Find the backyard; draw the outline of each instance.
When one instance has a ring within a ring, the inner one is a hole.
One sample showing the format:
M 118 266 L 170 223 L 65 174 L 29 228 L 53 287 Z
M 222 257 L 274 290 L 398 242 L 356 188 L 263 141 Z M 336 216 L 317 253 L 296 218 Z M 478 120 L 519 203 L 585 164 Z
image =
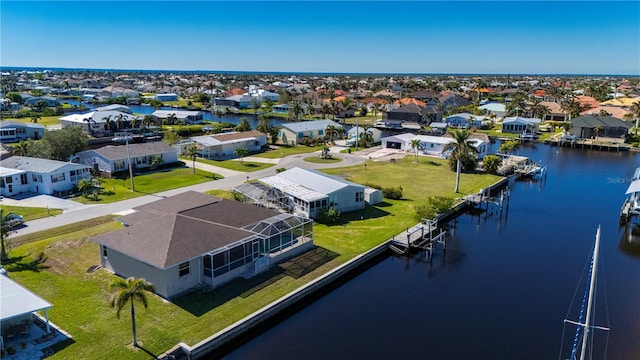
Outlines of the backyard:
M 149 309 L 136 308 L 138 339 L 143 349 L 131 348 L 131 321 L 126 311 L 119 321 L 109 306 L 110 292 L 107 285 L 116 277 L 103 269 L 89 273 L 89 268 L 100 263 L 98 245 L 89 241 L 91 236 L 121 228 L 121 224 L 105 217 L 80 224 L 15 238 L 15 242 L 23 245 L 11 250 L 11 259 L 5 266 L 13 278 L 54 305 L 49 313 L 52 321 L 73 336 L 73 340 L 55 346 L 54 359 L 92 359 L 99 358 L 144 359 L 161 354 L 179 342 L 194 344 L 305 284 L 416 223 L 414 206 L 426 202 L 429 196 L 438 195 L 457 197 L 476 192 L 501 179 L 496 176 L 481 174 L 463 174 L 461 178 L 461 194 L 454 194 L 455 173 L 449 170 L 445 160 L 420 158 L 420 163 L 413 162 L 413 156 L 391 163 L 370 161 L 363 165 L 326 171 L 360 183 L 372 183 L 387 187 L 402 187 L 404 195 L 402 200 L 387 200 L 376 206 L 367 206 L 365 210 L 343 214 L 336 225 L 314 225 L 317 249 L 284 263 L 257 277 L 235 280 L 216 290 L 194 292 L 169 302 L 157 296 L 149 296 Z M 226 196 L 225 192 L 216 191 L 217 196 Z

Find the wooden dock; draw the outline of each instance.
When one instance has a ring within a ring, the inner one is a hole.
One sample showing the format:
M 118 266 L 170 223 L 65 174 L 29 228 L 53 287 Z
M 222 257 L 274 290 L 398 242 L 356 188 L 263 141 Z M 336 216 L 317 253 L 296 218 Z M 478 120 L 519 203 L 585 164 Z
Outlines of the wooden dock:
M 566 140 L 550 139 L 546 139 L 543 143 L 553 146 L 575 148 L 592 150 L 607 151 L 629 151 L 631 147 L 629 144 L 608 142 L 603 142 L 588 140 Z
M 446 245 L 446 233 L 444 229 L 439 228 L 436 220 L 423 219 L 421 222 L 401 233 L 393 236 L 389 243 L 389 248 L 398 254 L 403 255 L 409 254 L 413 250 L 423 250 L 428 252 L 428 256 L 432 257 L 435 244 L 442 244 L 444 252 Z

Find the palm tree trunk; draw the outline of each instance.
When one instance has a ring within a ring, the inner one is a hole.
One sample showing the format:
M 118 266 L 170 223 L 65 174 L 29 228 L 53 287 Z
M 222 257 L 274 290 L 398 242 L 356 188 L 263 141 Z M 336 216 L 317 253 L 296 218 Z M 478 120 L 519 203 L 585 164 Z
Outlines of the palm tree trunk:
M 193 161 L 193 174 L 197 173 L 196 172 L 196 165 L 195 167 L 196 160 L 196 156 L 194 155 L 192 159 Z
M 136 337 L 136 330 L 135 313 L 133 301 L 133 298 L 130 299 L 131 303 L 131 312 L 132 326 L 133 342 L 133 346 L 138 347 L 138 345 Z
M 458 193 L 459 191 L 460 176 L 461 170 L 461 163 L 459 157 L 457 160 L 456 182 L 455 187 L 455 192 Z
M 8 260 L 8 257 L 5 246 L 5 238 L 3 237 L 0 242 L 1 249 L 0 252 L 0 258 L 2 262 L 4 262 Z

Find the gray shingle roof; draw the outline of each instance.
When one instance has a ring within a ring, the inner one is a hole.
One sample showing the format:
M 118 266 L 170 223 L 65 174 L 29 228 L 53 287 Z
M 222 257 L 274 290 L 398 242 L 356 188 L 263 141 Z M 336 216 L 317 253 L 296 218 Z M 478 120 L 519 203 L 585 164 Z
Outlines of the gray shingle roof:
M 595 128 L 597 125 L 603 128 L 608 127 L 624 127 L 629 129 L 633 126 L 631 124 L 617 118 L 609 116 L 589 115 L 584 115 L 570 120 L 574 127 L 587 128 Z
M 36 173 L 50 173 L 55 172 L 64 167 L 69 167 L 69 169 L 78 169 L 91 168 L 87 165 L 79 164 L 46 159 L 18 156 L 13 156 L 0 161 L 0 166 L 6 168 L 35 172 Z
M 255 235 L 255 233 L 241 228 L 254 223 L 277 216 L 278 212 L 212 196 L 192 191 L 184 193 L 135 208 L 137 212 L 122 217 L 118 220 L 130 225 L 120 230 L 92 238 L 93 241 L 106 246 L 161 269 L 173 266 L 203 254 L 226 246 Z
M 130 157 L 135 157 L 151 155 L 163 153 L 173 152 L 177 151 L 175 149 L 163 142 L 157 141 L 159 142 L 139 143 L 129 144 Z M 127 149 L 127 145 L 109 145 L 93 150 L 97 153 L 110 160 L 119 160 L 128 158 Z
M 0 121 L 0 128 L 11 127 L 20 127 L 35 128 L 44 130 L 45 126 L 44 126 L 40 124 L 31 123 L 19 122 L 7 120 L 3 121 Z

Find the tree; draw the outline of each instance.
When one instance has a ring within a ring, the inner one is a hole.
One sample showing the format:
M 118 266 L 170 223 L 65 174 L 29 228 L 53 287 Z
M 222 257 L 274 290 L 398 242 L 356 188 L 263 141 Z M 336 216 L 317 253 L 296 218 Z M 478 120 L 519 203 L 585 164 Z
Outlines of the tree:
M 151 115 L 145 115 L 142 121 L 143 126 L 146 128 L 150 127 L 151 124 L 155 124 L 155 118 Z
M 54 131 L 46 131 L 42 139 L 37 142 L 45 148 L 41 149 L 46 153 L 48 153 L 48 158 L 61 161 L 69 161 L 70 156 L 86 149 L 87 145 L 87 136 L 83 132 L 83 130 L 77 127 L 66 127 L 62 129 Z
M 360 109 L 360 116 L 365 117 L 367 116 L 368 112 L 368 108 L 366 106 L 362 106 Z
M 502 161 L 500 157 L 496 155 L 492 154 L 488 155 L 486 155 L 483 159 L 484 167 L 486 171 L 490 174 L 496 174 L 498 169 L 502 165 Z
M 418 152 L 422 147 L 421 143 L 419 139 L 412 139 L 410 143 L 412 150 L 413 148 L 414 154 L 414 158 L 416 163 L 418 163 Z
M 600 125 L 595 125 L 593 129 L 595 133 L 595 138 L 597 142 L 598 136 L 599 134 L 602 129 L 602 126 Z
M 340 110 L 340 103 L 337 102 L 333 100 L 332 99 L 330 103 L 331 111 L 333 116 L 333 120 L 335 120 L 335 117 L 339 114 Z
M 459 188 L 459 183 L 460 173 L 463 171 L 470 171 L 474 170 L 477 164 L 477 157 L 476 159 L 477 149 L 472 144 L 469 139 L 470 135 L 470 132 L 466 130 L 454 130 L 452 133 L 455 142 L 449 143 L 444 147 L 445 151 L 451 151 L 451 155 L 449 159 L 450 168 L 455 169 L 456 173 L 456 187 L 455 191 L 458 192 Z
M 519 142 L 514 140 L 509 140 L 507 141 L 502 143 L 499 148 L 499 151 L 504 154 L 511 154 L 515 152 L 519 147 Z
M 303 114 L 303 109 L 300 103 L 296 101 L 294 101 L 291 103 L 290 114 L 294 121 L 298 121 L 299 120 L 299 116 L 302 112 Z
M 321 158 L 324 159 L 331 159 L 330 148 L 325 146 L 322 150 L 321 153 Z
M 127 120 L 127 116 L 123 113 L 121 113 L 117 115 L 116 114 L 115 119 L 116 131 L 120 131 L 123 127 L 123 123 Z
M 171 146 L 177 143 L 181 138 L 177 133 L 177 132 L 170 130 L 164 132 L 163 137 L 163 141 L 169 145 L 170 146 Z
M 249 131 L 251 130 L 251 126 L 247 118 L 248 117 L 241 117 L 240 119 L 240 123 L 233 129 L 236 131 L 242 132 L 245 131 Z
M 186 151 L 186 155 L 191 159 L 192 159 L 193 164 L 192 165 L 193 170 L 193 174 L 195 174 L 196 167 L 195 165 L 196 159 L 198 152 L 199 149 L 198 148 L 195 144 L 193 144 L 187 148 Z
M 102 120 L 105 121 L 105 130 L 114 130 L 115 128 L 115 123 L 112 118 L 112 115 L 110 115 L 103 117 Z M 90 124 L 91 118 L 86 118 L 82 120 L 85 121 L 88 123 L 88 127 L 90 130 L 91 136 L 92 134 L 92 132 Z
M 340 132 L 338 128 L 334 125 L 328 125 L 325 130 L 325 134 L 329 137 L 329 141 L 333 143 L 335 137 L 338 137 L 340 134 Z
M 324 118 L 326 118 L 326 115 L 332 113 L 332 110 L 330 105 L 325 103 L 325 104 L 322 105 L 322 109 L 321 109 L 323 117 Z
M 12 151 L 12 155 L 21 156 L 29 156 L 30 152 L 30 143 L 26 141 L 22 140 L 17 145 L 13 147 Z
M 94 189 L 91 180 L 84 178 L 79 181 L 78 180 L 77 187 L 78 191 L 81 192 L 86 198 L 89 194 L 90 190 Z
M 172 113 L 168 115 L 166 119 L 166 124 L 168 125 L 172 125 L 176 123 L 178 119 L 175 113 Z
M 41 118 L 42 117 L 38 114 L 34 113 L 35 114 L 32 114 L 31 118 L 31 122 L 35 123 L 37 124 L 38 122 Z
M 133 346 L 139 347 L 138 346 L 136 335 L 135 308 L 134 303 L 137 302 L 143 305 L 145 309 L 148 308 L 148 304 L 147 293 L 152 293 L 156 291 L 154 285 L 142 278 L 135 278 L 131 277 L 125 280 L 126 279 L 117 278 L 110 286 L 111 289 L 116 291 L 112 296 L 110 303 L 111 307 L 116 309 L 116 315 L 119 320 L 120 316 L 120 312 L 127 303 L 130 303 L 132 326 L 133 342 Z
M 239 147 L 234 150 L 234 154 L 240 158 L 240 163 L 243 164 L 243 158 L 248 155 L 248 150 L 245 148 Z
M 4 209 L 0 208 L 0 261 L 5 262 L 8 258 L 8 248 L 7 239 L 9 235 L 13 232 L 11 229 L 9 216 L 12 214 L 10 213 L 5 214 Z

